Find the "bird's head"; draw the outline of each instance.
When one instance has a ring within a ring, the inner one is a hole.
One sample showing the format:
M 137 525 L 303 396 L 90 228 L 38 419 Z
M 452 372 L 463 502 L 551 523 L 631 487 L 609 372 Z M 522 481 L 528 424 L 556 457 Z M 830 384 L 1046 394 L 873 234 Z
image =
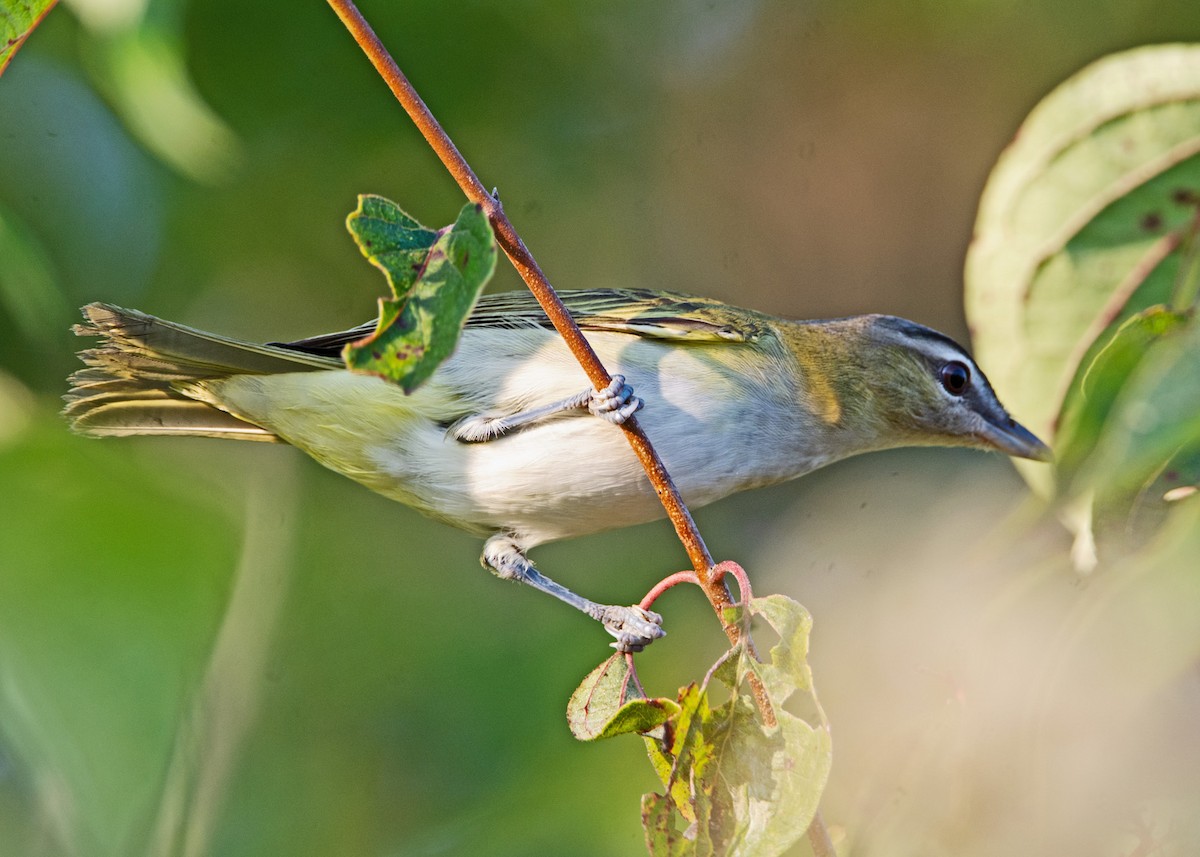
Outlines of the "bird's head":
M 807 362 L 827 376 L 829 397 L 838 403 L 838 421 L 876 448 L 913 445 L 961 446 L 1000 451 L 1009 455 L 1040 461 L 1052 460 L 1051 450 L 1031 432 L 1010 417 L 983 374 L 967 351 L 947 336 L 913 322 L 892 316 L 869 315 L 818 323 L 821 332 L 815 337 L 804 337 L 833 358 L 812 360 L 814 348 L 808 346 L 809 360 L 798 354 L 801 365 Z

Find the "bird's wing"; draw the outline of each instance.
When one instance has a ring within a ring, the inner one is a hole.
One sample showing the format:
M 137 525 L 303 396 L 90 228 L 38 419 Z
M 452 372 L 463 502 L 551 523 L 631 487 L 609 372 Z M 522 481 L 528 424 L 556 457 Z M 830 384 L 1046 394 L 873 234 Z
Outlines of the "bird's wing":
M 340 357 L 343 349 L 347 344 L 357 341 L 367 336 L 377 328 L 377 321 L 373 320 L 347 330 L 324 334 L 288 342 L 272 342 L 266 344 L 315 355 L 333 357 Z
M 675 340 L 743 342 L 753 341 L 766 332 L 765 318 L 756 313 L 731 307 L 719 301 L 708 298 L 645 290 L 575 290 L 559 292 L 560 297 L 582 329 L 624 333 L 651 338 Z M 551 326 L 531 292 L 524 289 L 483 297 L 467 323 L 467 327 Z
M 627 290 L 581 290 L 563 291 L 558 294 L 582 329 L 615 332 L 657 339 L 717 343 L 753 342 L 769 331 L 766 317 L 751 311 L 734 308 L 714 299 L 673 293 L 631 289 Z M 520 290 L 482 296 L 466 324 L 466 328 L 493 328 L 552 327 L 550 322 L 530 291 Z M 280 344 L 287 348 L 312 354 L 336 356 L 346 344 L 362 338 L 374 331 L 376 323 L 372 321 L 349 330 Z

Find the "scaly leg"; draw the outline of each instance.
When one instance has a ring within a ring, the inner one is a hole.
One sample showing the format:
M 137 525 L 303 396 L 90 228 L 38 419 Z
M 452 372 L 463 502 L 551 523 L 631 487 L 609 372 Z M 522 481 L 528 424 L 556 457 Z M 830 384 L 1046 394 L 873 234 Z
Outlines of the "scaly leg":
M 518 428 L 542 421 L 560 413 L 586 408 L 593 414 L 616 424 L 622 423 L 643 406 L 643 400 L 633 395 L 632 389 L 621 375 L 614 375 L 610 384 L 603 391 L 590 388 L 575 395 L 551 404 L 510 415 L 495 416 L 473 415 L 460 420 L 451 427 L 450 434 L 457 440 L 468 443 L 474 443 L 492 440 Z
M 660 615 L 636 606 L 625 607 L 599 604 L 582 597 L 541 574 L 527 558 L 518 543 L 509 536 L 497 533 L 486 541 L 480 563 L 499 577 L 523 582 L 557 598 L 602 623 L 607 631 L 617 640 L 612 646 L 622 652 L 637 652 L 666 633 L 661 627 L 662 619 Z

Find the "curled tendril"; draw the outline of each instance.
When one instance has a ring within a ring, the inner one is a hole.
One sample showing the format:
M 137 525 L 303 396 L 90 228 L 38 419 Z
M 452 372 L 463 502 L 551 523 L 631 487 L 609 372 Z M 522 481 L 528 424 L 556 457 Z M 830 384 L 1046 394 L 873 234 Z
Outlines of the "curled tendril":
M 732 606 L 744 606 L 754 597 L 747 574 L 738 563 L 731 561 L 724 561 L 713 567 L 711 572 L 713 581 L 718 583 L 727 574 L 731 574 L 738 582 L 740 600 Z M 681 583 L 690 583 L 700 586 L 696 572 L 688 570 L 674 573 L 662 579 L 645 595 L 638 606 L 644 610 L 649 610 L 657 599 L 668 590 Z M 628 700 L 627 693 L 631 681 L 643 698 L 648 697 L 638 675 L 633 653 L 623 653 L 628 667 L 628 672 L 620 699 L 621 705 Z

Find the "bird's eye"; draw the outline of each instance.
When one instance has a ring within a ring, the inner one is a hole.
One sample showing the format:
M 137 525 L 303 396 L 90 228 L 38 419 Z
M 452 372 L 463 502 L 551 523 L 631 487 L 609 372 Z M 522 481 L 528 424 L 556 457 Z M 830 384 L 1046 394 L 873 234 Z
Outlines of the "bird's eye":
M 964 394 L 969 386 L 971 374 L 967 365 L 957 361 L 951 361 L 943 366 L 940 371 L 940 380 L 943 387 L 950 395 L 959 396 Z

